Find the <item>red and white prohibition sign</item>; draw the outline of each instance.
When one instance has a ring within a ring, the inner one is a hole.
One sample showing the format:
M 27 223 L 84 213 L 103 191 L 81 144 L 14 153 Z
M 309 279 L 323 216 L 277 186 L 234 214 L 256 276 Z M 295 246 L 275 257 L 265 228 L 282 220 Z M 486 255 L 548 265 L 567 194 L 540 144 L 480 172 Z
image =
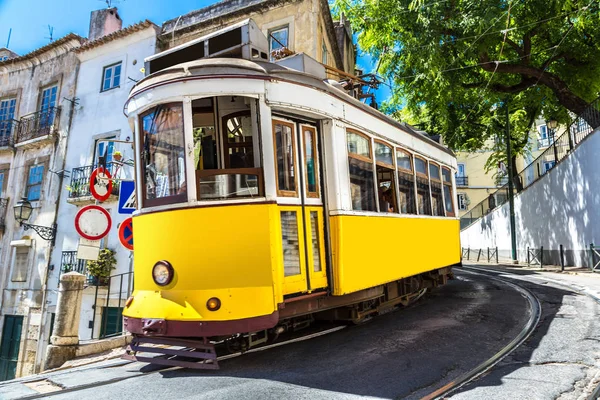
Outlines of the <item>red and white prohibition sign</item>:
M 82 208 L 77 214 L 75 218 L 75 228 L 79 235 L 88 240 L 100 240 L 108 234 L 112 225 L 112 220 L 107 210 L 102 207 L 95 205 L 89 205 Z
M 113 185 L 112 181 L 112 177 L 110 173 L 107 169 L 101 167 L 97 167 L 92 173 L 90 177 L 90 191 L 93 197 L 101 202 L 107 200 L 111 194 Z

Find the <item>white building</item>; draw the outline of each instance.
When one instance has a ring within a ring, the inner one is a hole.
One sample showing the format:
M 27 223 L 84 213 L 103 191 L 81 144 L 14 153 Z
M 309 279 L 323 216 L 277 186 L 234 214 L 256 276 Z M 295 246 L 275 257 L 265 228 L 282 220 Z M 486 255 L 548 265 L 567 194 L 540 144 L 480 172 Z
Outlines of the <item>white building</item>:
M 113 8 L 93 12 L 90 24 L 90 39 L 75 51 L 80 61 L 77 89 L 75 95 L 77 99 L 68 146 L 65 169 L 70 172 L 69 178 L 65 178 L 59 207 L 58 230 L 55 249 L 52 254 L 52 263 L 56 266 L 49 277 L 49 285 L 57 286 L 61 272 L 73 270 L 86 274 L 86 260 L 77 260 L 77 250 L 80 237 L 74 228 L 75 216 L 82 206 L 96 202 L 89 192 L 90 173 L 99 164 L 99 156 L 105 156 L 107 169 L 119 180 L 133 180 L 133 168 L 125 162 L 133 160 L 133 133 L 122 110 L 132 85 L 143 76 L 144 58 L 155 53 L 156 36 L 160 28 L 147 20 L 126 28 L 122 29 L 117 11 Z M 122 246 L 118 238 L 118 229 L 121 222 L 131 215 L 118 214 L 119 184 L 115 180 L 111 196 L 101 204 L 111 215 L 112 227 L 100 246 L 115 251 L 116 262 L 109 288 L 106 282 L 99 282 L 89 275 L 84 291 L 79 332 L 80 340 L 94 339 L 122 331 L 120 310 L 127 298 L 127 291 L 131 288 L 132 268 L 131 252 Z M 116 159 L 118 150 L 122 156 L 121 164 Z M 110 302 L 106 302 L 107 291 L 110 291 Z M 126 141 L 132 144 L 120 143 L 116 141 Z
M 70 34 L 23 56 L 19 56 L 5 49 L 0 50 L 0 224 L 2 236 L 0 243 L 0 286 L 2 293 L 0 300 L 0 381 L 31 374 L 39 370 L 52 319 L 47 307 L 49 276 L 48 271 L 52 269 L 50 257 L 52 246 L 52 227 L 56 222 L 57 201 L 63 181 L 64 155 L 74 109 L 71 101 L 75 94 L 78 59 L 72 51 L 84 41 L 80 36 Z M 20 225 L 15 219 L 13 207 L 24 196 L 34 209 L 26 223 L 35 225 L 38 232 Z

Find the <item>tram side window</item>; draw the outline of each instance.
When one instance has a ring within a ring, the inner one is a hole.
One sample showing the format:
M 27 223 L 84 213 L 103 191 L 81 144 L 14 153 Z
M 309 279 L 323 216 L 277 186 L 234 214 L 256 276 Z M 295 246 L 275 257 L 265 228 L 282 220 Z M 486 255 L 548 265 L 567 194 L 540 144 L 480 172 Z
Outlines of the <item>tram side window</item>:
M 411 154 L 400 149 L 396 149 L 396 155 L 398 171 L 399 201 L 399 211 L 404 214 L 416 214 L 414 179 Z
M 431 206 L 429 190 L 429 181 L 427 171 L 427 165 L 426 161 L 418 157 L 414 157 L 415 165 L 416 178 L 417 194 L 417 199 L 418 215 L 432 215 L 431 210 Z
M 153 206 L 187 201 L 187 190 L 185 170 L 185 152 L 184 139 L 183 108 L 181 103 L 173 103 L 160 105 L 141 115 L 142 169 L 144 184 L 144 206 Z
M 455 216 L 453 205 L 453 194 L 451 177 L 451 173 L 449 169 L 443 166 L 442 171 L 443 185 L 445 205 L 446 215 L 451 217 Z
M 295 130 L 293 124 L 281 121 L 273 121 L 273 126 L 275 146 L 278 190 L 279 196 L 297 197 L 297 175 L 295 149 Z
M 347 130 L 347 137 L 348 155 L 350 182 L 350 186 L 353 210 L 368 211 L 377 211 L 375 200 L 374 183 L 373 164 L 370 139 L 358 133 Z
M 217 146 L 217 137 L 214 116 L 214 107 L 212 98 L 205 98 L 192 101 L 193 123 L 194 155 L 194 164 L 196 170 L 203 170 L 218 169 Z
M 393 159 L 393 151 L 392 147 L 377 141 L 375 143 L 375 154 L 377 178 L 379 212 L 398 213 L 398 208 L 396 198 L 395 182 Z
M 438 216 L 444 216 L 444 208 L 442 194 L 442 186 L 440 174 L 440 169 L 438 165 L 433 163 L 429 163 L 430 183 L 431 187 L 431 191 L 432 205 L 433 215 Z

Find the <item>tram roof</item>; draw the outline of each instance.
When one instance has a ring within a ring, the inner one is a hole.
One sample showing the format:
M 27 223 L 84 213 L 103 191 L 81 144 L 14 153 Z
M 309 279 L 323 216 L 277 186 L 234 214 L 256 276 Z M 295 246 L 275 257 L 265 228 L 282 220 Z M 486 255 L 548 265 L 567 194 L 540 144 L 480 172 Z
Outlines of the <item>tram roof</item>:
M 452 151 L 404 123 L 395 120 L 349 95 L 342 90 L 336 88 L 309 74 L 274 63 L 234 58 L 212 58 L 196 60 L 172 66 L 156 72 L 147 76 L 134 85 L 130 94 L 130 98 L 153 87 L 167 84 L 171 81 L 178 81 L 192 78 L 196 76 L 215 76 L 270 77 L 312 87 L 318 90 L 326 92 L 362 110 L 415 137 L 424 141 L 448 154 L 455 156 Z

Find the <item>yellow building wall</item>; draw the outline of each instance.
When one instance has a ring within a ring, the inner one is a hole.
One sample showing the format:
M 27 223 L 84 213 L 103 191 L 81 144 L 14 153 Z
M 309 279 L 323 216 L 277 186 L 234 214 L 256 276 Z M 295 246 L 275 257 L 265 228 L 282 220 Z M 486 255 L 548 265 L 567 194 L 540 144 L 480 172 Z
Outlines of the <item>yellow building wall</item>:
M 343 215 L 330 217 L 331 231 L 334 286 L 334 295 L 342 295 L 390 282 L 406 277 L 458 263 L 461 257 L 459 230 L 459 221 L 455 219 L 437 218 L 406 218 L 386 216 L 368 216 Z

